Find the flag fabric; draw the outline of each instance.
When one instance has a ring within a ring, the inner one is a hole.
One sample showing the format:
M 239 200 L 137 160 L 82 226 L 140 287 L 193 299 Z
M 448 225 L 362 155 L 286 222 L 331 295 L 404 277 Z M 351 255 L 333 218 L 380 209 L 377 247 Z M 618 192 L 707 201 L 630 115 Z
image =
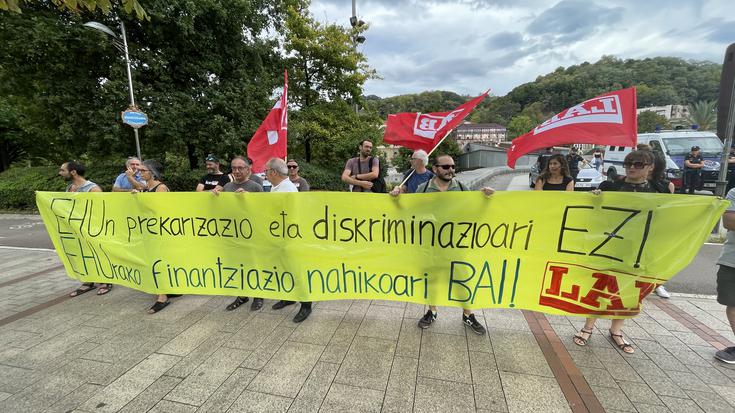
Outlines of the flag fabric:
M 287 97 L 288 85 L 288 79 L 287 70 L 284 73 L 284 89 L 281 98 L 276 101 L 274 106 L 255 133 L 247 146 L 247 155 L 253 162 L 252 171 L 256 173 L 264 171 L 266 162 L 272 158 L 285 158 L 287 155 L 287 149 L 288 101 Z
M 424 113 L 406 113 L 390 114 L 387 119 L 383 142 L 402 146 L 413 149 L 422 149 L 429 153 L 436 147 L 449 132 L 459 125 L 462 121 L 488 94 L 489 90 L 481 95 L 461 105 L 452 111 L 448 112 Z
M 539 125 L 531 131 L 513 140 L 511 148 L 507 151 L 507 164 L 513 169 L 517 159 L 523 155 L 538 149 L 563 144 L 583 143 L 635 147 L 637 143 L 637 105 L 635 88 L 631 87 L 604 94 L 588 100 L 561 112 Z

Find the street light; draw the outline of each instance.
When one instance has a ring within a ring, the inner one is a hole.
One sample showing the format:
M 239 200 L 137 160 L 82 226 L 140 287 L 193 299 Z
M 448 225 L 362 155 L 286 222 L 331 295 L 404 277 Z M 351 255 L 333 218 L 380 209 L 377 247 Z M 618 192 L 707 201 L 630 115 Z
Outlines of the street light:
M 352 27 L 354 28 L 358 28 L 364 25 L 366 23 L 363 21 L 358 19 L 356 15 L 356 0 L 352 0 L 352 15 L 349 20 Z M 355 50 L 357 49 L 357 45 L 365 42 L 366 37 L 359 34 L 357 34 L 352 37 L 353 43 Z M 358 113 L 358 105 L 359 104 L 355 103 L 355 113 Z
M 131 68 L 129 56 L 128 52 L 128 48 L 124 23 L 120 20 L 120 30 L 121 34 L 120 38 L 112 29 L 101 23 L 92 21 L 84 24 L 84 26 L 101 32 L 109 36 L 114 46 L 123 53 L 125 58 L 127 71 L 128 83 L 130 98 L 130 105 L 132 109 L 136 108 L 132 81 Z M 142 160 L 139 139 L 138 127 L 133 127 L 135 138 L 137 157 Z

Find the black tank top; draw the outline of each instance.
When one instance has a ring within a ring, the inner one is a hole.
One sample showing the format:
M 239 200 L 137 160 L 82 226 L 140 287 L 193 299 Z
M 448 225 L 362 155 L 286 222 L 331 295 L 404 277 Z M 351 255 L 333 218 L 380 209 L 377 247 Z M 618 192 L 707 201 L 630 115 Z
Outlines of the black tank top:
M 544 182 L 542 189 L 545 191 L 550 190 L 565 191 L 568 184 L 574 180 L 570 177 L 564 176 L 562 182 L 557 184 L 546 182 Z

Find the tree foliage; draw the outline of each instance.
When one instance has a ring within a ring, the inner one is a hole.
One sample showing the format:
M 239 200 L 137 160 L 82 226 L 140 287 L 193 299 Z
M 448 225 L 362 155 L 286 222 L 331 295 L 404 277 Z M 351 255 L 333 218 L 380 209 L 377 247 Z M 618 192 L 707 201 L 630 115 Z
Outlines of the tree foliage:
M 113 7 L 117 3 L 113 0 L 52 0 L 53 4 L 60 9 L 76 12 L 82 9 L 94 12 L 94 11 L 99 10 L 106 15 L 110 13 Z M 128 14 L 134 13 L 138 19 L 147 19 L 148 17 L 145 11 L 137 0 L 121 0 L 120 3 L 122 9 Z M 0 0 L 0 10 L 4 10 L 17 13 L 22 13 L 23 2 L 29 2 L 29 0 Z
M 656 113 L 652 111 L 645 111 L 640 113 L 637 117 L 638 129 L 638 133 L 648 133 L 655 132 L 656 128 L 658 127 L 662 129 L 670 129 L 671 125 L 665 116 Z
M 514 117 L 513 117 L 507 126 L 507 130 L 508 138 L 511 140 L 528 132 L 540 123 L 536 122 L 527 115 L 519 115 Z
M 689 105 L 688 110 L 689 114 L 686 120 L 692 125 L 698 125 L 698 129 L 706 131 L 716 129 L 717 123 L 716 101 L 706 101 L 702 100 Z

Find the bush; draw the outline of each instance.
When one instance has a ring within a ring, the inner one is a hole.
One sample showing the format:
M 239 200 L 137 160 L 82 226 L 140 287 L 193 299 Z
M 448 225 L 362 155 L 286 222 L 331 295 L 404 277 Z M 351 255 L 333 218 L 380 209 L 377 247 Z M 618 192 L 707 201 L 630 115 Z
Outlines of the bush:
M 341 181 L 341 177 L 342 169 L 332 169 L 322 166 L 299 161 L 299 175 L 306 179 L 309 183 L 311 190 L 332 191 L 346 191 L 347 185 Z

